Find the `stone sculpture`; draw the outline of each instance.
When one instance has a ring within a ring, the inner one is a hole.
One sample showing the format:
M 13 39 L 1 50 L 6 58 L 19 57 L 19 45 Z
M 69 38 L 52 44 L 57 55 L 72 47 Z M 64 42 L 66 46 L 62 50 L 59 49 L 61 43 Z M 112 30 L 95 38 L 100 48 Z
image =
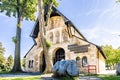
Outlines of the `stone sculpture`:
M 67 75 L 72 76 L 78 76 L 79 74 L 78 68 L 76 63 L 75 60 L 60 60 L 62 61 L 57 61 L 53 67 L 52 69 L 54 74 L 56 75 L 63 76 Z

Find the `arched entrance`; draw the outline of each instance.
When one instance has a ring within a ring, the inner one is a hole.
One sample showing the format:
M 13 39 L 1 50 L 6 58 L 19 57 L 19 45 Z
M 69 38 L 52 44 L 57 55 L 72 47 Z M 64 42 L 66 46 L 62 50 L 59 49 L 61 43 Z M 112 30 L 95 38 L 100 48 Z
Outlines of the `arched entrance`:
M 53 60 L 53 65 L 58 61 L 63 60 L 61 59 L 65 59 L 65 52 L 63 48 L 60 48 L 56 51 L 55 56 Z
M 46 67 L 45 56 L 43 52 L 43 50 L 40 56 L 40 72 L 44 72 L 44 71 Z

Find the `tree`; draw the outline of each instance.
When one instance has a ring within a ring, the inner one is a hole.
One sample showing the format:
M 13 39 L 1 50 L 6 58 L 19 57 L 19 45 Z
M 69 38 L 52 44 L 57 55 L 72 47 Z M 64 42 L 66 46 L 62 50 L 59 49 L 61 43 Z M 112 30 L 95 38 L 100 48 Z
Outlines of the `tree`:
M 4 56 L 5 49 L 2 45 L 1 41 L 0 44 L 0 54 L 3 54 Z
M 0 64 L 3 64 L 5 62 L 4 51 L 5 53 L 5 48 L 3 48 L 1 41 L 0 44 Z
M 39 8 L 38 12 L 39 10 L 39 19 L 38 17 L 39 21 L 39 31 L 40 31 L 38 36 L 40 41 L 38 41 L 42 43 L 43 51 L 43 52 L 45 56 L 46 67 L 44 73 L 52 72 L 51 71 L 52 67 L 52 63 L 51 63 L 48 51 L 49 47 L 46 46 L 47 41 L 46 38 L 46 29 L 50 15 L 51 11 L 51 7 L 54 5 L 55 6 L 59 5 L 58 4 L 56 0 L 38 0 Z M 45 13 L 44 15 L 44 8 L 47 4 L 48 7 L 47 8 L 48 11 L 46 15 L 47 19 L 46 20 L 46 24 L 43 22 L 45 22 L 44 17 Z
M 7 63 L 9 64 L 10 70 L 12 68 L 13 64 L 13 58 L 11 54 L 7 59 Z
M 27 59 L 23 58 L 22 63 L 22 67 L 25 68 L 26 66 L 26 60 Z
M 5 48 L 3 47 L 1 41 L 0 44 L 0 70 L 1 72 L 4 68 L 5 62 L 6 62 L 6 58 L 4 56 Z
M 116 2 L 120 2 L 120 0 L 116 0 Z
M 110 45 L 104 45 L 106 46 L 102 46 L 102 48 L 107 57 L 106 62 L 107 66 L 113 67 L 114 70 L 116 66 L 116 64 L 120 62 L 120 56 L 119 58 L 120 54 L 120 50 L 119 49 L 115 49 Z
M 35 20 L 35 16 L 34 14 L 37 10 L 37 0 L 0 0 L 0 12 L 6 12 L 6 15 L 10 17 L 12 16 L 16 18 L 17 20 L 17 21 L 16 36 L 13 38 L 15 43 L 15 51 L 14 62 L 14 66 L 12 70 L 12 72 L 23 71 L 21 70 L 20 59 L 20 49 L 21 37 L 21 33 L 22 23 L 23 19 L 30 20 Z
M 7 72 L 11 70 L 13 66 L 13 58 L 11 54 L 7 59 L 7 60 L 4 66 L 3 71 L 7 71 Z

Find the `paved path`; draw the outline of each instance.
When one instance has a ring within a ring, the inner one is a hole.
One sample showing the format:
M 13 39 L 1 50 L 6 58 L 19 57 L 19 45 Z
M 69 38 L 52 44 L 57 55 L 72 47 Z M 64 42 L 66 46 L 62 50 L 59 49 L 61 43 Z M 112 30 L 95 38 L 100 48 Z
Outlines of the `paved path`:
M 104 80 L 95 76 L 80 76 L 78 80 Z
M 104 80 L 102 79 L 101 79 L 95 76 L 85 76 L 83 77 L 79 77 L 78 80 Z M 49 77 L 43 77 L 39 80 L 59 80 L 61 79 L 57 79 Z
M 77 79 L 80 80 L 102 80 L 102 79 L 95 76 L 81 76 Z M 58 78 L 52 78 L 52 74 L 45 74 L 41 76 L 41 80 L 61 80 Z
M 0 74 L 0 77 L 21 77 L 34 76 L 40 76 L 41 73 L 9 73 L 11 74 L 7 73 L 9 74 Z
M 34 76 L 40 76 L 40 80 L 58 80 L 60 79 L 52 78 L 52 74 L 48 74 L 40 75 L 40 73 L 18 73 L 16 74 L 0 74 L 0 78 L 3 77 L 21 77 Z M 80 76 L 78 80 L 103 80 L 95 76 Z

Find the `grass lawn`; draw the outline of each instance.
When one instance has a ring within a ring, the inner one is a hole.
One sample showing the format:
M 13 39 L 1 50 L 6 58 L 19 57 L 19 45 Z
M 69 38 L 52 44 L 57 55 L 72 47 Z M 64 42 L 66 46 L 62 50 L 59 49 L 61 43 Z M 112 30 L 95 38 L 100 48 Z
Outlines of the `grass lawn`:
M 78 77 L 72 77 L 74 78 L 66 77 L 61 77 L 60 80 L 78 80 Z
M 120 76 L 112 75 L 97 75 L 98 77 L 104 80 L 120 80 Z
M 19 77 L 10 77 L 4 78 L 6 77 L 0 77 L 0 80 L 40 80 L 41 75 L 37 75 L 39 76 L 33 76 Z M 112 75 L 90 75 L 92 76 L 96 76 L 104 80 L 120 80 L 120 76 Z M 58 79 L 63 80 L 73 80 L 73 79 L 72 79 L 69 77 L 61 77 Z M 78 77 L 74 77 L 74 79 L 75 80 L 78 80 Z M 83 76 L 87 76 L 89 75 L 85 75 Z
M 0 80 L 40 80 L 40 76 L 30 76 L 28 77 L 14 77 L 4 78 L 0 78 Z
M 1 74 L 9 74 L 10 72 L 3 71 L 1 72 L 0 73 Z

